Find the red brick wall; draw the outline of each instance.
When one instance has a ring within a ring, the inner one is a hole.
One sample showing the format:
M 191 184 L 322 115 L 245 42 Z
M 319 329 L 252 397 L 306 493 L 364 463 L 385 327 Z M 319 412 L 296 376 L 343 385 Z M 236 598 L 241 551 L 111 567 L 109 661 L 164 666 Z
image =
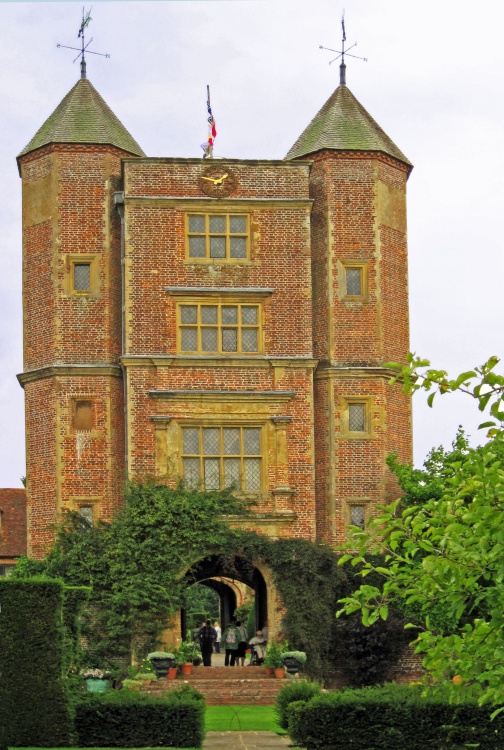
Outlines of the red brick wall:
M 381 368 L 388 360 L 404 361 L 409 347 L 405 191 L 407 174 L 404 166 L 386 157 L 368 153 L 321 152 L 313 156 L 314 162 L 310 177 L 310 195 L 315 200 L 312 219 L 313 335 L 315 357 L 323 360 L 315 376 L 315 428 L 317 535 L 330 544 L 344 544 L 350 502 L 366 504 L 368 516 L 374 513 L 376 505 L 397 496 L 398 488 L 384 461 L 389 452 L 397 452 L 403 461 L 411 460 L 411 420 L 409 399 L 402 394 L 400 385 L 388 385 L 389 373 Z M 370 398 L 370 433 L 359 439 L 342 434 L 344 398 L 353 396 Z M 344 263 L 366 263 L 367 289 L 362 300 L 345 297 Z
M 112 146 L 59 145 L 47 146 L 20 159 L 23 180 L 24 338 L 24 371 L 29 372 L 43 367 L 56 369 L 21 378 L 25 388 L 27 446 L 27 493 L 30 553 L 34 556 L 43 555 L 53 538 L 55 525 L 62 511 L 84 504 L 91 497 L 99 515 L 110 518 L 121 501 L 124 478 L 123 389 L 118 366 L 121 349 L 121 308 L 120 219 L 114 208 L 112 195 L 120 185 L 122 152 Z M 88 445 L 77 460 L 77 440 L 71 424 L 72 403 L 75 398 L 92 400 L 96 422 Z M 94 266 L 92 290 L 87 294 L 73 295 L 69 258 L 91 260 Z M 106 365 L 116 365 L 116 370 L 86 377 L 81 369 L 72 371 L 72 366 L 95 366 L 98 372 Z

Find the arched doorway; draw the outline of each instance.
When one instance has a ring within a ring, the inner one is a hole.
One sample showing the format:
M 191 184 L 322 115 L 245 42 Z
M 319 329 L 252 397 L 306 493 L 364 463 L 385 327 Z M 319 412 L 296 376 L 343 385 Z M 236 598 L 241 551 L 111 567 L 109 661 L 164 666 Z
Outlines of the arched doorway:
M 220 623 L 223 630 L 229 623 L 236 609 L 242 603 L 244 587 L 248 587 L 254 592 L 254 628 L 268 628 L 268 640 L 273 639 L 279 631 L 283 608 L 278 598 L 271 572 L 261 561 L 256 560 L 252 562 L 238 556 L 230 559 L 217 555 L 213 555 L 202 559 L 186 571 L 185 578 L 188 585 L 201 584 L 209 587 L 218 593 L 220 604 Z M 185 610 L 181 610 L 179 615 L 171 619 L 170 626 L 163 632 L 162 641 L 167 647 L 176 646 L 188 635 L 187 619 Z

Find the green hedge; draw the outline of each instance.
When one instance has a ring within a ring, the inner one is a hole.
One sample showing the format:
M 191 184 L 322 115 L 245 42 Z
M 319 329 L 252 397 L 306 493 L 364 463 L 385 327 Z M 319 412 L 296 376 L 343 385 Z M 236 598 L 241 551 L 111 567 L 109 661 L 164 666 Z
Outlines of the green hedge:
M 302 680 L 292 680 L 281 689 L 277 695 L 275 703 L 275 712 L 279 726 L 284 729 L 288 729 L 288 708 L 291 703 L 300 701 L 307 702 L 315 696 L 320 694 L 321 688 L 319 683 Z
M 417 689 L 391 685 L 378 689 L 346 690 L 341 692 L 324 694 L 305 702 L 291 703 L 287 711 L 289 734 L 293 743 L 309 750 L 377 750 L 389 750 L 393 748 L 406 748 L 410 750 L 455 750 L 472 747 L 482 750 L 501 750 L 504 746 L 504 714 L 500 715 L 490 722 L 491 709 L 487 706 L 479 706 L 474 703 L 449 704 L 441 699 L 423 698 Z
M 63 588 L 62 581 L 40 578 L 21 580 L 0 580 L 0 737 L 2 729 L 10 746 L 68 747 L 71 742 L 72 724 L 67 696 L 62 675 L 64 660 L 64 632 L 62 624 Z
M 204 718 L 205 704 L 202 698 L 198 699 L 184 691 L 173 691 L 165 698 L 156 698 L 124 690 L 109 692 L 77 705 L 75 719 L 78 747 L 153 747 L 158 746 L 184 748 L 201 748 L 204 736 Z

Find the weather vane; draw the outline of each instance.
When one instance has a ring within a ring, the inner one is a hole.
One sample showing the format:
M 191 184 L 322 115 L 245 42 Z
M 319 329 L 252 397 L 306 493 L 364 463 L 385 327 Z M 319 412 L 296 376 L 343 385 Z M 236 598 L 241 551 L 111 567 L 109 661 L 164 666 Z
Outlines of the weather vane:
M 92 6 L 86 14 L 84 6 L 82 10 L 82 20 L 77 37 L 81 39 L 81 49 L 65 45 L 57 44 L 57 48 L 64 48 L 78 51 L 79 53 L 73 61 L 75 63 L 81 56 L 81 78 L 86 78 L 86 73 L 85 50 L 90 54 L 93 54 L 110 58 L 110 54 L 95 52 L 88 49 L 89 46 L 93 40 L 92 37 L 86 45 L 85 42 L 85 30 L 91 21 L 92 20 L 91 16 Z
M 345 49 L 346 36 L 344 16 L 344 10 L 343 10 L 341 22 L 342 30 L 342 43 L 341 52 L 338 53 L 336 57 L 329 62 L 329 65 L 336 61 L 337 59 L 341 58 L 340 71 L 340 84 L 345 85 L 346 81 L 345 75 L 346 67 L 344 59 L 346 55 L 367 62 L 367 58 L 349 54 L 349 50 L 357 46 L 357 42 Z M 319 45 L 319 49 L 329 50 L 327 51 L 338 52 L 336 50 Z

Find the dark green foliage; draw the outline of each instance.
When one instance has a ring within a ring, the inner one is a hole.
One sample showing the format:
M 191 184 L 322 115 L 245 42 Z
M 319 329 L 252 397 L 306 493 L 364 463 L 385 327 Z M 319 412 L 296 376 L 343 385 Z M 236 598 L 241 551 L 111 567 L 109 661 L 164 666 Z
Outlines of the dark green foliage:
M 208 618 L 212 620 L 212 623 L 218 619 L 219 615 L 219 596 L 217 592 L 211 588 L 202 584 L 194 584 L 185 591 L 185 607 L 188 619 L 188 627 L 192 628 L 200 626 L 202 621 Z
M 196 698 L 194 689 L 173 692 L 167 698 L 155 698 L 127 691 L 113 691 L 83 702 L 76 707 L 75 723 L 77 735 L 77 744 L 81 747 L 154 747 L 158 746 L 183 748 L 184 747 L 197 748 L 201 747 L 204 735 L 204 718 L 205 704 L 201 697 Z
M 383 678 L 385 653 L 392 666 L 400 651 L 390 648 L 392 639 L 396 645 L 397 628 L 379 625 L 368 634 L 334 616 L 340 599 L 356 589 L 355 569 L 338 567 L 338 557 L 331 548 L 302 540 L 274 540 L 258 534 L 229 528 L 222 515 L 245 514 L 248 508 L 228 493 L 202 493 L 148 484 L 130 486 L 126 507 L 112 523 L 85 528 L 79 515 L 69 514 L 59 532 L 54 548 L 43 563 L 24 561 L 16 575 L 21 577 L 35 568 L 45 570 L 48 575 L 59 576 L 73 586 L 92 586 L 92 595 L 82 630 L 90 646 L 85 665 L 113 669 L 119 656 L 127 660 L 132 649 L 141 657 L 155 646 L 157 637 L 169 618 L 202 587 L 192 586 L 191 571 L 203 559 L 213 557 L 219 561 L 221 574 L 249 582 L 253 579 L 254 561 L 260 560 L 270 571 L 286 610 L 282 630 L 292 649 L 307 652 L 306 673 L 322 677 L 334 664 L 341 668 L 347 658 L 362 657 L 364 641 L 370 638 L 378 648 L 359 660 L 359 670 L 349 667 L 347 673 L 360 676 L 358 684 L 367 684 Z M 255 629 L 255 612 L 251 613 L 251 636 Z M 354 632 L 357 640 L 352 651 Z M 376 656 L 379 668 L 372 662 Z
M 91 606 L 87 611 L 87 620 L 83 625 L 83 632 L 95 653 L 102 658 L 128 657 L 132 649 L 141 656 L 152 648 L 160 631 L 166 626 L 166 620 L 183 605 L 183 595 L 187 583 L 179 573 L 215 549 L 229 546 L 233 533 L 222 519 L 222 515 L 246 514 L 247 506 L 228 492 L 211 492 L 203 493 L 153 484 L 129 486 L 126 498 L 126 505 L 112 523 L 100 523 L 93 527 L 86 527 L 78 514 L 68 513 L 58 533 L 54 547 L 42 563 L 24 562 L 15 577 L 22 577 L 34 567 L 44 570 L 46 575 L 63 578 L 67 584 L 92 586 Z
M 82 612 L 91 595 L 91 588 L 82 586 L 65 586 L 64 591 L 63 614 L 64 642 L 64 653 L 65 659 L 63 667 L 63 673 L 68 675 L 77 673 L 81 664 L 82 655 L 81 636 L 81 628 Z
M 387 680 L 391 667 L 397 664 L 406 646 L 412 637 L 410 631 L 404 629 L 405 621 L 401 615 L 394 611 L 390 611 L 387 620 L 378 620 L 371 626 L 363 626 L 359 613 L 339 618 L 336 625 L 336 662 L 344 677 L 346 684 L 352 687 L 361 687 L 380 684 Z
M 284 729 L 288 729 L 288 708 L 292 702 L 307 702 L 315 696 L 320 694 L 321 688 L 319 683 L 302 680 L 293 680 L 285 685 L 277 695 L 275 703 L 275 712 L 279 726 Z
M 0 674 L 0 727 L 4 728 L 9 745 L 47 747 L 68 746 L 71 742 L 72 721 L 63 679 L 64 651 L 64 629 L 62 625 L 62 614 L 64 587 L 61 581 L 40 578 L 21 581 L 11 580 L 0 580 Z
M 453 705 L 442 699 L 423 697 L 418 689 L 393 685 L 387 685 L 382 688 L 347 690 L 337 693 L 322 694 L 306 703 L 292 703 L 288 712 L 290 737 L 294 743 L 311 750 L 347 750 L 349 746 L 355 750 L 389 750 L 393 748 L 407 748 L 411 750 L 452 750 L 472 746 L 482 750 L 501 750 L 504 745 L 504 716 L 500 715 L 491 722 L 489 709 L 470 702 Z

